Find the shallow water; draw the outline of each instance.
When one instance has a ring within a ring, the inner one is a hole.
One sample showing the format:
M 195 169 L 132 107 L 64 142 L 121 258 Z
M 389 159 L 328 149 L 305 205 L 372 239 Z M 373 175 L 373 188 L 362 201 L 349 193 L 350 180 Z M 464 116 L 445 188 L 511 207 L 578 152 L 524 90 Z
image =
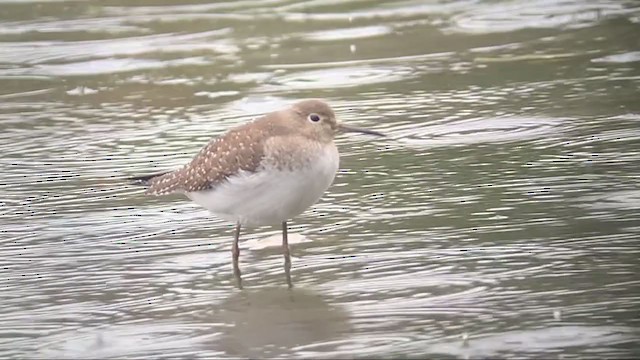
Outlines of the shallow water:
M 640 169 L 640 8 L 635 1 L 522 0 L 504 1 L 266 1 L 204 2 L 136 1 L 0 1 L 0 265 L 0 357 L 30 358 L 189 357 L 253 357 L 573 358 L 632 357 L 640 355 L 639 337 Z M 291 222 L 294 289 L 286 290 L 277 226 L 244 231 L 241 260 L 244 290 L 234 288 L 230 251 L 232 227 L 180 197 L 151 198 L 122 180 L 128 176 L 182 165 L 211 137 L 254 116 L 306 97 L 327 98 L 344 122 L 388 133 L 385 139 L 356 135 L 339 137 L 342 166 L 334 184 L 318 204 Z

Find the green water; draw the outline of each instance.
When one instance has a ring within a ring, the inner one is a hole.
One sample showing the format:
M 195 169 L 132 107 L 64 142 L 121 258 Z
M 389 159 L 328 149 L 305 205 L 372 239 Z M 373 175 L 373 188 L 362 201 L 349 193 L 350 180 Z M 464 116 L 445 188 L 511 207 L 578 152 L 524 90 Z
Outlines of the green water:
M 118 1 L 0 1 L 0 268 L 0 357 L 23 358 L 221 357 L 338 358 L 371 357 L 454 358 L 633 358 L 639 355 L 640 251 L 640 8 L 637 1 L 522 0 L 502 1 L 230 1 L 226 2 Z M 211 137 L 251 118 L 311 96 L 327 99 L 345 123 L 386 132 L 385 140 L 356 135 L 339 137 L 342 170 L 321 202 L 291 222 L 293 291 L 286 290 L 277 226 L 247 230 L 241 247 L 244 290 L 234 288 L 230 250 L 233 227 L 179 196 L 153 198 L 120 180 L 126 176 L 183 165 Z

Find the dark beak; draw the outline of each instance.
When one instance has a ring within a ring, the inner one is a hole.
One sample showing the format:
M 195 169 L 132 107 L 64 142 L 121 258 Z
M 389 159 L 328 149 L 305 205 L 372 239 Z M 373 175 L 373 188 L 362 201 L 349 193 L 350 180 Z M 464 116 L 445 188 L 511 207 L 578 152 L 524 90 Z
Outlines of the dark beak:
M 372 135 L 384 137 L 385 135 L 381 133 L 376 131 L 349 126 L 343 124 L 339 124 L 338 127 L 339 131 L 344 132 L 355 132 Z

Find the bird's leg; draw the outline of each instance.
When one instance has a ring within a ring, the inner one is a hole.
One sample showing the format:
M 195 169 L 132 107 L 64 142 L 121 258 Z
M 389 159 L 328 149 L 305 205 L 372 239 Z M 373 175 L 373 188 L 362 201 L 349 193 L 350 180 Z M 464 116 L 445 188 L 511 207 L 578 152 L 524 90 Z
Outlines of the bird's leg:
M 234 241 L 232 247 L 232 256 L 233 260 L 234 276 L 236 280 L 237 286 L 240 289 L 242 289 L 242 285 L 241 272 L 239 266 L 239 258 L 240 252 L 239 245 L 239 241 L 241 226 L 240 222 L 238 222 L 235 229 L 234 236 Z
M 290 252 L 288 244 L 287 223 L 283 220 L 282 225 L 283 243 L 282 243 L 284 258 L 285 260 L 284 265 L 287 284 L 289 289 L 293 288 L 292 287 L 291 277 L 290 273 L 291 265 Z

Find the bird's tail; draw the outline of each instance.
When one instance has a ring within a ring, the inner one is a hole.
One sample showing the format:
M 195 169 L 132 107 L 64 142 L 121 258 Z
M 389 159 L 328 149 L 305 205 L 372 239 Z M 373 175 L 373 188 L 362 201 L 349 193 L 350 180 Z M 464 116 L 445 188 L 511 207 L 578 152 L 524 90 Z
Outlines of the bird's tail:
M 170 172 L 171 171 L 166 171 L 158 173 L 132 177 L 126 178 L 134 185 L 141 185 L 146 186 L 150 185 L 150 181 L 155 178 L 166 174 Z

